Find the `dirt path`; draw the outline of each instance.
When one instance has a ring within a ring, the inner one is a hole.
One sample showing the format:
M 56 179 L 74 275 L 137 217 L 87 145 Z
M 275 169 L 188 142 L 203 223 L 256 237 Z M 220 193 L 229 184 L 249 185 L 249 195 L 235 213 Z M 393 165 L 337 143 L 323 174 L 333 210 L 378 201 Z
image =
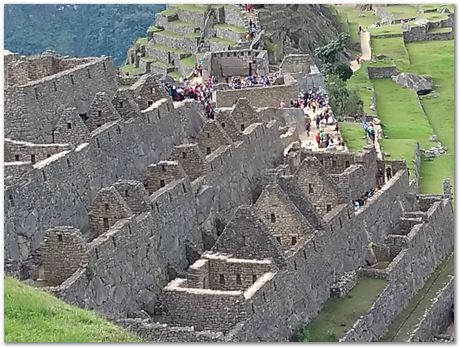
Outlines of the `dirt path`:
M 368 61 L 372 59 L 372 55 L 370 43 L 370 33 L 367 31 L 365 31 L 360 33 L 361 55 L 361 59 L 365 61 Z M 361 64 L 358 64 L 356 60 L 354 60 L 350 62 L 350 66 L 353 72 L 357 71 L 361 66 Z

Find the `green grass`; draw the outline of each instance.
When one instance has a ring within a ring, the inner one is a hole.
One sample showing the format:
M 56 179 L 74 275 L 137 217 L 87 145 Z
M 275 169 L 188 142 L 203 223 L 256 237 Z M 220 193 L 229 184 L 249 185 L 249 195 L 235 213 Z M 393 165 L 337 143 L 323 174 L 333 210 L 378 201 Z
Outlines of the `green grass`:
M 403 29 L 401 28 L 401 24 L 394 24 L 390 25 L 385 25 L 377 27 L 371 28 L 369 28 L 369 32 L 370 32 L 372 37 L 388 34 L 401 34 L 402 36 Z
M 365 138 L 363 140 L 364 135 L 364 131 L 360 123 L 345 122 L 341 122 L 339 126 L 340 126 L 340 132 L 347 146 L 350 151 L 358 151 L 363 149 L 367 142 Z
M 147 46 L 152 48 L 158 50 L 166 52 L 170 52 L 178 54 L 191 54 L 191 52 L 189 51 L 184 50 L 160 44 L 156 44 L 148 43 Z
M 421 171 L 422 177 L 420 188 L 421 192 L 425 193 L 434 192 L 442 192 L 442 179 L 449 177 L 454 184 L 454 107 L 455 103 L 454 94 L 454 40 L 446 40 L 444 41 L 436 41 L 409 43 L 407 47 L 411 63 L 408 72 L 419 74 L 424 74 L 432 76 L 435 86 L 435 91 L 428 95 L 421 98 L 421 102 L 430 124 L 435 133 L 443 144 L 448 150 L 447 154 L 436 158 L 432 162 L 422 161 L 422 166 Z
M 213 26 L 216 28 L 225 29 L 238 33 L 242 34 L 247 32 L 246 28 L 245 27 L 233 25 L 225 23 L 220 23 Z
M 415 5 L 411 5 L 405 4 L 407 5 L 390 5 L 385 7 L 385 9 L 388 13 L 392 14 L 395 18 L 396 19 L 402 19 L 413 18 L 417 17 L 418 13 L 417 8 Z
M 190 56 L 191 57 L 187 57 L 180 60 L 180 63 L 184 65 L 185 67 L 190 68 L 194 68 L 196 62 L 194 58 Z
M 144 45 L 148 43 L 148 38 L 146 37 L 140 37 L 142 38 L 138 38 L 136 41 L 136 44 L 140 45 Z
M 384 139 L 380 141 L 381 149 L 384 153 L 388 153 L 390 156 L 385 158 L 391 160 L 402 159 L 406 159 L 406 164 L 409 169 L 411 176 L 415 174 L 414 170 L 415 166 L 413 160 L 415 159 L 415 155 L 416 145 L 417 141 L 412 139 Z
M 378 296 L 387 285 L 387 281 L 379 279 L 367 278 L 361 278 L 356 286 L 352 289 L 348 295 L 342 298 L 337 298 L 331 297 L 325 304 L 323 308 L 316 318 L 311 321 L 300 333 L 303 337 L 303 342 L 337 342 L 350 329 L 360 316 L 365 314 L 375 301 Z
M 374 94 L 374 88 L 372 82 L 368 79 L 367 70 L 368 62 L 364 62 L 359 70 L 357 70 L 347 82 L 347 86 L 352 90 L 356 90 L 360 96 L 363 103 L 363 109 L 366 115 L 374 115 L 377 113 L 370 109 L 370 103 Z
M 169 76 L 175 80 L 175 81 L 179 81 L 180 80 L 182 76 L 176 71 L 175 71 L 168 73 L 168 77 Z
M 177 20 L 175 21 L 169 22 L 170 24 L 175 25 L 181 27 L 194 28 L 198 27 L 198 25 L 193 23 L 183 21 L 179 20 Z
M 423 149 L 432 145 L 428 140 L 433 132 L 426 116 L 418 102 L 418 97 L 414 90 L 402 87 L 390 79 L 377 79 L 373 81 L 376 95 L 377 113 L 382 123 L 384 134 L 391 139 L 413 139 L 418 141 Z
M 161 29 L 155 26 L 150 26 L 147 31 L 147 32 L 151 33 L 149 32 L 158 32 L 164 30 L 162 29 Z
M 373 55 L 377 55 L 382 54 L 388 57 L 393 60 L 395 64 L 400 70 L 405 68 L 409 63 L 409 56 L 404 43 L 402 36 L 401 37 L 383 38 L 376 38 L 372 37 L 371 43 Z
M 170 9 L 166 9 L 160 12 L 159 13 L 165 16 L 172 16 L 176 14 L 176 12 L 174 10 Z
M 207 5 L 187 4 L 174 4 L 170 6 L 183 10 L 184 11 L 198 13 L 199 13 L 204 15 L 205 11 L 206 13 Z
M 448 16 L 444 14 L 436 12 L 430 12 L 422 14 L 422 17 L 434 22 L 443 20 L 448 18 Z
M 32 288 L 12 278 L 4 277 L 4 338 L 6 343 L 17 342 L 58 342 L 65 343 L 70 342 L 74 343 L 83 342 L 141 342 L 139 338 L 112 324 L 93 312 L 84 310 L 67 304 L 53 296 L 38 289 Z
M 139 75 L 144 73 L 144 71 L 140 68 L 136 68 L 135 65 L 131 64 L 127 64 L 120 67 L 120 70 L 125 73 L 129 73 L 129 75 Z
M 159 31 L 161 32 L 156 32 L 155 35 L 158 35 L 167 37 L 175 39 L 179 39 L 183 38 L 183 35 L 179 34 L 175 32 L 167 31 Z
M 235 41 L 230 40 L 218 37 L 211 37 L 209 41 L 217 44 L 221 44 L 226 46 L 230 46 L 229 45 L 233 47 L 234 46 L 237 44 Z
M 392 322 L 386 335 L 385 335 L 378 341 L 383 342 L 403 342 L 407 340 L 427 308 L 431 305 L 431 300 L 435 297 L 437 292 L 445 286 L 449 280 L 448 275 L 454 275 L 454 269 L 455 265 L 454 260 L 454 253 L 452 253 L 441 263 L 428 279 L 425 283 L 424 287 L 417 292 L 406 307 L 404 309 Z

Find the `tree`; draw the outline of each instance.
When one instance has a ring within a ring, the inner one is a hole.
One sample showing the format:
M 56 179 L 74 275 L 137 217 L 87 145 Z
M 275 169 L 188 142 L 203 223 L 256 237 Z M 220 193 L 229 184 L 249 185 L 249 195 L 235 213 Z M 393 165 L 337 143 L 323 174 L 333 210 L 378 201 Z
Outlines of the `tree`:
M 344 81 L 348 80 L 353 74 L 353 72 L 349 65 L 348 64 L 340 63 L 342 64 L 338 64 L 335 69 L 335 74 L 337 75 Z
M 320 47 L 315 50 L 315 54 L 321 61 L 325 65 L 336 65 L 338 61 L 338 54 L 345 48 L 350 36 L 346 33 L 343 32 L 339 34 L 337 39 L 333 40 L 324 46 Z
M 330 74 L 326 76 L 325 83 L 325 87 L 328 93 L 329 97 L 329 103 L 337 117 L 340 118 L 347 114 L 353 114 L 362 111 L 362 102 L 357 92 L 348 90 L 346 82 L 336 74 Z

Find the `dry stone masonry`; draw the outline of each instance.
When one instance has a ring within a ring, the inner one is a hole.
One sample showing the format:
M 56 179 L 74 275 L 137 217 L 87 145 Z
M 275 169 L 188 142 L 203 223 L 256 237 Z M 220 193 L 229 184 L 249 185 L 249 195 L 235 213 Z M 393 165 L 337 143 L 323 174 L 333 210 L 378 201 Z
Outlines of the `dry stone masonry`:
M 299 109 L 279 108 L 279 99 L 296 95 L 299 87 L 294 76 L 300 67 L 313 65 L 306 56 L 289 57 L 284 63 L 285 73 L 274 86 L 217 91 L 215 120 L 208 120 L 197 102 L 172 102 L 155 73 L 147 73 L 138 79 L 116 77 L 110 58 L 67 58 L 48 54 L 32 59 L 10 54 L 5 59 L 5 239 L 5 273 L 32 283 L 79 307 L 94 310 L 152 342 L 269 342 L 290 340 L 294 332 L 317 316 L 330 296 L 344 297 L 363 276 L 384 279 L 389 283 L 374 303 L 341 340 L 346 341 L 371 341 L 385 333 L 391 320 L 395 318 L 452 249 L 454 244 L 451 192 L 446 186 L 444 195 L 420 195 L 411 191 L 405 161 L 380 161 L 372 145 L 357 152 L 312 152 L 293 145 L 305 130 L 304 115 Z M 156 17 L 163 29 L 149 34 L 158 47 L 161 36 L 186 19 L 193 27 L 182 26 L 181 35 L 190 35 L 209 25 L 209 21 L 239 23 L 239 14 L 225 5 L 212 10 L 213 16 L 193 14 L 179 5 Z M 450 304 L 451 288 L 446 287 L 413 333 L 413 340 L 424 340 L 433 335 L 428 326 L 441 330 L 445 323 L 444 309 Z M 218 52 L 210 55 L 212 64 L 221 64 L 223 77 L 231 68 L 247 68 L 245 56 L 267 63 L 261 52 L 242 49 L 242 55 L 229 57 Z M 377 186 L 377 171 L 383 164 L 393 168 L 393 176 L 356 212 L 350 201 Z M 136 64 L 137 50 L 132 58 Z

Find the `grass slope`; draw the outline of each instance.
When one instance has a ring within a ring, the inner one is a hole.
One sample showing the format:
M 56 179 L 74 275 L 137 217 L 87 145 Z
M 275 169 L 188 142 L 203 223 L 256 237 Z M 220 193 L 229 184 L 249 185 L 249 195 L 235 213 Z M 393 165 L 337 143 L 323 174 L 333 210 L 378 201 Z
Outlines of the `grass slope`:
M 4 338 L 6 343 L 18 342 L 140 342 L 139 338 L 108 322 L 95 313 L 69 305 L 47 293 L 24 284 L 15 279 L 4 277 L 4 284 Z
M 359 317 L 367 312 L 378 296 L 387 285 L 387 281 L 379 279 L 365 278 L 361 278 L 356 286 L 352 289 L 348 295 L 342 298 L 335 298 L 331 297 L 327 302 L 317 317 L 301 331 L 296 340 L 306 342 L 337 342 L 353 325 Z
M 366 139 L 363 139 L 364 135 L 364 131 L 360 123 L 343 122 L 339 124 L 340 128 L 340 132 L 347 146 L 350 151 L 361 151 L 366 144 Z
M 404 71 L 406 67 L 410 64 L 408 52 L 407 52 L 402 36 L 401 37 L 383 38 L 372 38 L 371 42 L 372 48 L 372 54 L 377 55 L 382 54 L 393 60 L 396 65 L 400 70 Z

